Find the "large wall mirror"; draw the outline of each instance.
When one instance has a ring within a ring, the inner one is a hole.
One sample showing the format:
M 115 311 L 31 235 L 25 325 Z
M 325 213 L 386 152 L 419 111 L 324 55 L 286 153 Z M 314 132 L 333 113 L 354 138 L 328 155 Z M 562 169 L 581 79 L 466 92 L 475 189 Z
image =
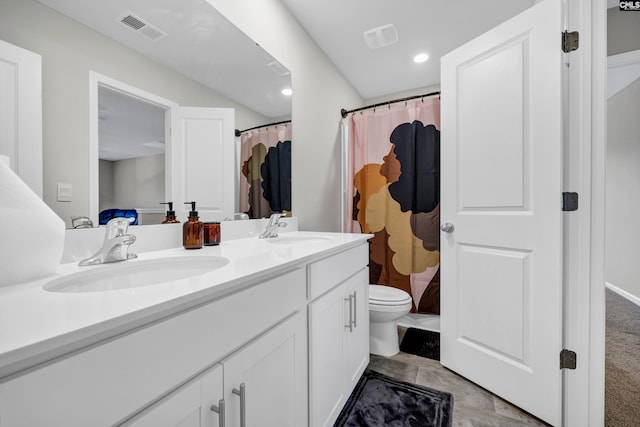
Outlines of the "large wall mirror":
M 141 99 L 106 85 L 100 86 L 98 111 L 99 129 L 105 142 L 96 150 L 88 148 L 93 125 L 89 123 L 90 97 L 90 73 L 97 73 L 181 106 L 230 108 L 234 110 L 235 129 L 244 129 L 291 119 L 291 97 L 282 94 L 282 90 L 290 87 L 290 76 L 286 68 L 222 16 L 205 0 L 114 0 L 106 2 L 97 0 L 8 0 L 3 7 L 6 12 L 4 19 L 0 18 L 0 38 L 41 55 L 43 59 L 43 129 L 44 201 L 71 227 L 71 217 L 89 216 L 92 202 L 103 199 L 103 206 L 136 207 L 162 211 L 161 201 L 167 201 L 162 193 L 162 157 L 169 155 L 160 124 L 167 106 Z M 73 195 L 70 201 L 57 200 L 56 189 L 59 184 L 68 185 Z M 101 164 L 99 186 L 92 184 L 92 163 Z M 238 206 L 237 178 L 236 183 L 220 191 L 231 192 Z M 131 178 L 139 165 L 142 171 L 135 180 Z M 184 200 L 172 200 L 177 206 Z M 142 206 L 125 206 L 128 202 Z M 154 130 L 146 129 L 154 122 Z

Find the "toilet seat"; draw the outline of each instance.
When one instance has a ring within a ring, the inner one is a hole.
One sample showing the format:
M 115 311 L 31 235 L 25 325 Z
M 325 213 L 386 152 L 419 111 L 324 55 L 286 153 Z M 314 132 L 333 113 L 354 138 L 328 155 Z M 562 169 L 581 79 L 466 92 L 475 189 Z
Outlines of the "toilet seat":
M 411 296 L 405 291 L 393 287 L 380 285 L 369 285 L 369 305 L 386 306 L 403 306 L 412 302 Z

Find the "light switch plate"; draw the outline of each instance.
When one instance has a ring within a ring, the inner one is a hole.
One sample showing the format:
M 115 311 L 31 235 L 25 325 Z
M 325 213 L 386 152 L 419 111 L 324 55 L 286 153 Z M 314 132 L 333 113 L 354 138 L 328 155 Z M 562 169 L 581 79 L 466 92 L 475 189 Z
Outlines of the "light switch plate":
M 70 184 L 62 183 L 58 183 L 57 186 L 57 201 L 62 202 L 71 202 L 72 200 L 72 185 Z

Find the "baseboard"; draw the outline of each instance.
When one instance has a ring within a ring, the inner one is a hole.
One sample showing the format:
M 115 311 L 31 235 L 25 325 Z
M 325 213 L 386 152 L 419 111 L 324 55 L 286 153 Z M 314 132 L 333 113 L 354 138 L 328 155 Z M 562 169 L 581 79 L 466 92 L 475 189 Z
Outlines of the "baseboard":
M 609 282 L 605 282 L 605 287 L 618 294 L 631 302 L 639 306 L 640 306 L 640 298 L 622 289 L 617 287 Z

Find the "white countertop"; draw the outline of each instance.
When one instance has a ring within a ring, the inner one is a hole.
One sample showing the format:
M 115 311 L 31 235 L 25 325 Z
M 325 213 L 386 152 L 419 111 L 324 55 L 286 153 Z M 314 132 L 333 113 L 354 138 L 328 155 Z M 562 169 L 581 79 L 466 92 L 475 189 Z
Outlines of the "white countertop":
M 0 288 L 0 380 L 60 356 L 179 312 L 300 266 L 305 263 L 360 244 L 371 236 L 366 234 L 303 232 L 282 233 L 282 236 L 321 237 L 330 239 L 314 240 L 310 243 L 275 244 L 267 239 L 250 238 L 224 241 L 218 246 L 206 246 L 198 250 L 188 250 L 177 248 L 139 254 L 137 259 L 123 262 L 132 263 L 166 257 L 195 256 L 215 256 L 227 258 L 230 262 L 217 270 L 189 278 L 141 287 L 97 292 L 53 292 L 43 289 L 44 285 L 54 279 L 77 272 L 92 269 L 107 269 L 123 263 L 117 263 L 79 268 L 76 263 L 61 264 L 55 274 L 39 280 Z

